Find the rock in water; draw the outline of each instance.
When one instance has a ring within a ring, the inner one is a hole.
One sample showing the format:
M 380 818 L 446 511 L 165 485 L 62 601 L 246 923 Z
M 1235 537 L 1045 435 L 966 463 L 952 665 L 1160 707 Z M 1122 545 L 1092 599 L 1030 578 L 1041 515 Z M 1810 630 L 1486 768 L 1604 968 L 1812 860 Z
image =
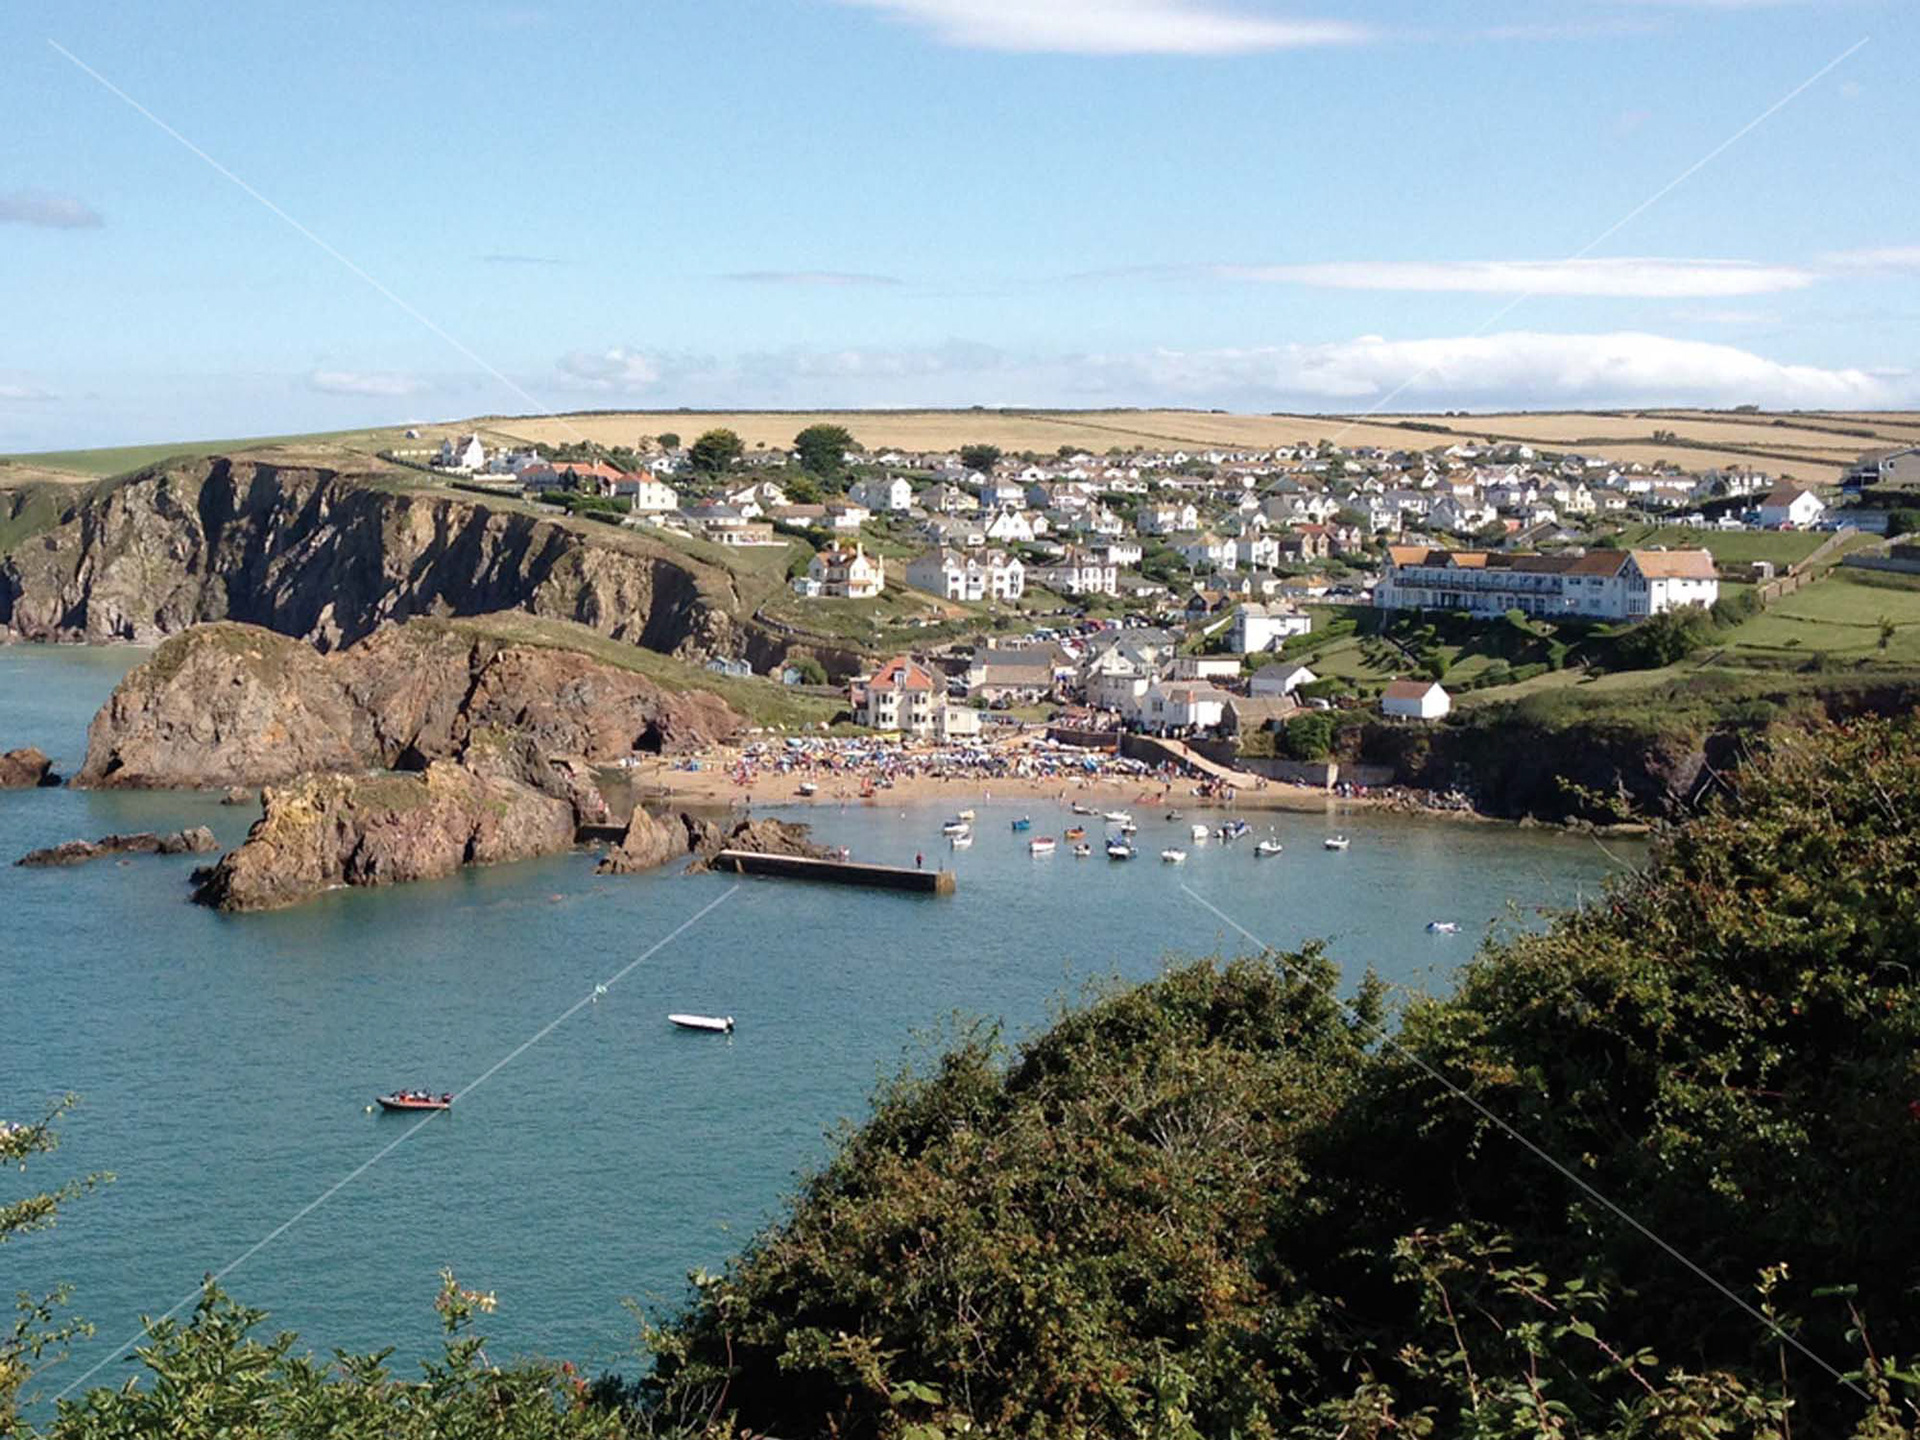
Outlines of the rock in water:
M 196 890 L 194 900 L 224 911 L 255 911 L 294 905 L 336 886 L 384 885 L 447 875 L 466 864 L 490 864 L 554 853 L 571 847 L 576 822 L 571 804 L 505 773 L 482 773 L 459 762 L 435 761 L 422 774 L 312 776 L 263 792 L 263 813 L 242 845 L 222 858 Z
M 25 747 L 0 753 L 0 789 L 28 788 L 58 786 L 61 782 L 60 777 L 53 773 L 51 760 L 37 748 Z
M 689 847 L 689 833 L 683 818 L 678 816 L 656 817 L 637 805 L 621 840 L 609 850 L 596 867 L 595 874 L 626 874 L 653 868 L 687 854 Z
M 742 721 L 726 703 L 710 693 L 674 693 L 638 672 L 556 645 L 512 643 L 486 634 L 485 623 L 420 620 L 389 628 L 347 650 L 324 657 L 307 644 L 254 626 L 226 622 L 195 627 L 165 644 L 124 679 L 90 725 L 87 760 L 74 782 L 82 787 L 238 787 L 284 783 L 307 773 L 419 768 L 434 760 L 461 756 L 483 734 L 506 732 L 530 738 L 545 754 L 608 762 L 643 748 L 667 752 L 698 748 L 736 733 Z M 577 639 L 577 633 L 547 621 L 537 633 Z
M 729 849 L 776 855 L 786 855 L 819 859 L 828 858 L 831 852 L 810 840 L 811 827 L 803 823 L 774 820 L 740 820 L 730 827 L 714 822 L 687 817 L 691 845 L 695 858 L 687 873 L 705 873 L 714 855 Z
M 203 825 L 162 836 L 147 832 L 109 835 L 95 841 L 75 840 L 30 852 L 15 862 L 17 866 L 44 867 L 76 865 L 112 855 L 143 854 L 171 855 L 209 852 L 219 849 L 212 831 Z

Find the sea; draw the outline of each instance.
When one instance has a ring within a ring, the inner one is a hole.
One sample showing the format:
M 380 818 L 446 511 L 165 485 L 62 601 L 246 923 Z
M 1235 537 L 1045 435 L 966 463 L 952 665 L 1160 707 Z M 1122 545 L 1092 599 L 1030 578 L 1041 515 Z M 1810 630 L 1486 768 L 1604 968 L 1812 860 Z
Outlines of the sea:
M 488 1354 L 568 1359 L 589 1373 L 641 1369 L 632 1303 L 662 1315 L 685 1303 L 689 1272 L 721 1269 L 827 1157 L 837 1129 L 860 1121 L 881 1078 L 926 1060 L 970 1018 L 994 1020 L 1015 1045 L 1100 981 L 1150 978 L 1172 960 L 1323 940 L 1351 985 L 1369 968 L 1408 991 L 1442 992 L 1485 937 L 1539 926 L 1644 858 L 1633 844 L 1497 825 L 1355 813 L 1257 815 L 1244 841 L 1195 847 L 1160 810 L 1138 804 L 1140 859 L 1030 857 L 1025 841 L 1079 823 L 1055 803 L 977 798 L 973 847 L 953 852 L 938 833 L 951 805 L 775 808 L 863 860 L 951 867 L 958 891 L 946 898 L 676 872 L 597 878 L 587 853 L 466 872 L 440 882 L 334 893 L 284 913 L 225 917 L 189 903 L 189 871 L 207 857 L 108 859 L 74 869 L 24 870 L 9 863 L 28 849 L 78 837 L 206 823 L 226 846 L 241 841 L 255 811 L 192 792 L 90 793 L 62 788 L 0 793 L 0 1119 L 33 1120 L 59 1095 L 78 1094 L 56 1154 L 0 1181 L 0 1197 L 101 1170 L 116 1178 L 67 1206 L 56 1227 L 0 1247 L 0 1293 L 72 1284 L 71 1310 L 96 1325 L 39 1389 L 122 1383 L 143 1319 L 190 1307 L 207 1275 L 318 1354 L 395 1347 L 401 1365 L 435 1351 L 438 1273 L 498 1296 Z M 141 651 L 0 646 L 0 749 L 37 744 L 69 775 L 84 757 L 87 722 Z M 425 1120 L 369 1109 L 377 1092 L 407 1086 L 462 1094 L 452 1112 Z M 735 1017 L 732 1036 L 682 1032 L 665 1018 L 677 1010 Z M 1270 832 L 1286 849 L 1261 860 L 1252 845 Z M 1188 843 L 1186 864 L 1161 864 L 1159 850 Z

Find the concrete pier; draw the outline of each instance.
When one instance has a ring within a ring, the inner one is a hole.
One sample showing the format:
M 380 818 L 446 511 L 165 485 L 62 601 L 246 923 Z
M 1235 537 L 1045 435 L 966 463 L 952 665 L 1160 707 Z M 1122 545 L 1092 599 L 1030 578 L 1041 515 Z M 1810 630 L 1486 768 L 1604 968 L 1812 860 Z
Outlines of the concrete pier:
M 954 873 L 950 872 L 731 850 L 720 851 L 711 862 L 712 869 L 740 874 L 761 875 L 873 887 L 928 894 L 952 895 L 957 887 Z

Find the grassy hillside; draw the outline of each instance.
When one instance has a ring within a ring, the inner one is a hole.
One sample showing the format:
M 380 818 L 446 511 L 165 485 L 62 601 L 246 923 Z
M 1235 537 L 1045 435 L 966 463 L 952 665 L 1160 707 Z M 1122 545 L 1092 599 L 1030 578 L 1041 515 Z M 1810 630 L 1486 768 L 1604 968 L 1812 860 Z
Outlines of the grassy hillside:
M 641 674 L 672 690 L 705 690 L 717 695 L 753 724 L 797 729 L 830 720 L 845 704 L 766 679 L 723 676 L 687 661 L 608 638 L 582 625 L 510 611 L 459 619 L 410 621 L 414 625 L 443 626 L 458 633 L 482 636 L 506 643 L 575 651 L 614 667 Z

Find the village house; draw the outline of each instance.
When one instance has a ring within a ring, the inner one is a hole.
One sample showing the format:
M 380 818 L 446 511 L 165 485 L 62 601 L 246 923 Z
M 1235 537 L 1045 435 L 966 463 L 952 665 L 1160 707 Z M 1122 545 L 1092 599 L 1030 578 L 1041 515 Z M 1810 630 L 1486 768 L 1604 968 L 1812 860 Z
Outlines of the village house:
M 999 544 L 1030 543 L 1048 530 L 1044 518 L 1020 510 L 1002 509 L 984 521 L 983 530 L 988 540 Z
M 857 542 L 851 550 L 837 546 L 819 551 L 809 563 L 807 577 L 817 588 L 812 593 L 828 598 L 869 599 L 880 595 L 884 587 L 884 561 L 879 557 L 867 557 L 861 545 Z
M 1383 609 L 1442 609 L 1492 617 L 1514 609 L 1542 617 L 1573 616 L 1620 620 L 1639 619 L 1685 605 L 1711 606 L 1718 598 L 1718 580 L 1711 554 L 1703 550 L 1604 550 L 1546 555 L 1434 550 L 1421 546 L 1391 546 L 1386 569 L 1374 588 L 1373 605 Z
M 1069 548 L 1057 563 L 1037 568 L 1034 573 L 1035 582 L 1058 593 L 1071 596 L 1094 594 L 1114 595 L 1118 593 L 1118 572 L 1115 566 L 1088 551 Z
M 1856 492 L 1864 488 L 1920 486 L 1920 445 L 1867 451 L 1845 474 L 1842 481 L 1843 488 Z
M 649 472 L 636 472 L 603 482 L 601 493 L 616 499 L 627 499 L 631 511 L 642 514 L 663 514 L 679 509 L 679 493 L 671 486 L 659 481 Z
M 929 487 L 919 495 L 919 506 L 929 513 L 948 514 L 958 514 L 975 512 L 981 509 L 980 501 L 971 493 L 957 485 L 941 483 Z
M 913 491 L 908 481 L 899 477 L 871 477 L 856 481 L 849 489 L 849 498 L 875 513 L 906 512 L 913 504 Z
M 1018 558 L 996 549 L 979 554 L 963 554 L 940 548 L 918 557 L 908 564 L 905 574 L 908 586 L 946 599 L 971 602 L 994 601 L 1016 601 L 1024 594 L 1025 567 Z
M 968 696 L 992 704 L 1032 704 L 1044 699 L 1053 693 L 1057 681 L 1056 669 L 1059 656 L 1052 646 L 1028 650 L 982 646 L 975 650 L 965 675 Z
M 1229 648 L 1237 654 L 1261 653 L 1270 650 L 1286 638 L 1311 633 L 1311 616 L 1284 606 L 1253 603 L 1242 603 L 1234 611 L 1228 640 Z
M 985 532 L 977 520 L 961 516 L 934 515 L 921 528 L 921 537 L 937 548 L 976 548 L 986 544 Z
M 1137 722 L 1142 728 L 1163 734 L 1214 729 L 1221 724 L 1226 704 L 1235 697 L 1204 682 L 1180 682 L 1154 681 L 1137 703 Z
M 1142 507 L 1137 514 L 1136 527 L 1141 535 L 1164 536 L 1197 530 L 1199 523 L 1199 509 L 1189 501 L 1177 504 L 1159 504 Z
M 469 434 L 444 440 L 436 454 L 434 464 L 436 468 L 467 472 L 479 471 L 487 464 L 487 457 L 485 448 L 477 434 Z
M 907 656 L 898 656 L 888 662 L 870 678 L 855 685 L 854 708 L 862 723 L 872 729 L 913 734 L 929 734 L 935 730 L 938 720 L 940 694 L 934 673 Z
M 1310 684 L 1319 678 L 1306 664 L 1295 662 L 1278 662 L 1263 667 L 1252 675 L 1249 685 L 1249 693 L 1256 697 L 1281 697 L 1290 696 L 1303 685 Z
M 1816 523 L 1826 511 L 1825 503 L 1812 491 L 1783 484 L 1762 497 L 1757 509 L 1758 523 L 1767 528 L 1790 527 L 1804 529 Z
M 1397 718 L 1429 720 L 1444 718 L 1451 710 L 1451 696 L 1437 681 L 1391 681 L 1383 690 L 1380 703 L 1382 715 Z

